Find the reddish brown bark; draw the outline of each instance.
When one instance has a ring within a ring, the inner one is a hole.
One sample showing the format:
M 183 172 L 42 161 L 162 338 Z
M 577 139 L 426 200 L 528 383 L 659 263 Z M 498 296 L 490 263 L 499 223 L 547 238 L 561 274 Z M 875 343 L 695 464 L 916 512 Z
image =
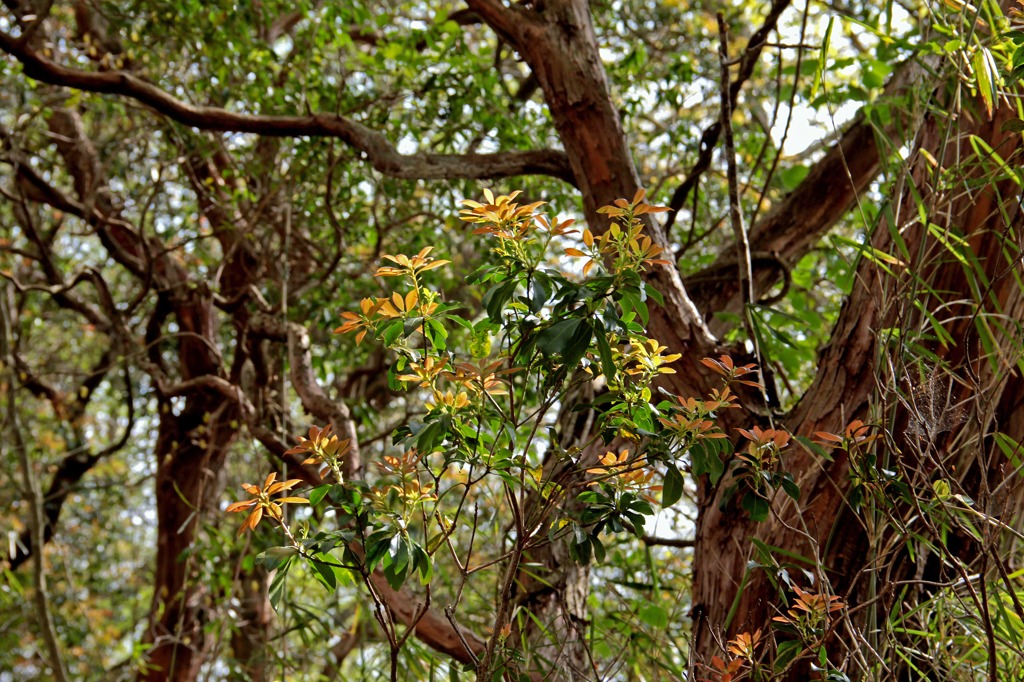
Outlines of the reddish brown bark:
M 190 559 L 202 520 L 218 502 L 222 486 L 218 475 L 231 444 L 237 436 L 238 410 L 219 396 L 215 397 L 201 394 L 187 399 L 184 409 L 176 415 L 168 401 L 161 404 L 162 415 L 156 449 L 158 460 L 156 491 L 158 521 L 152 614 L 146 641 L 152 644 L 139 678 L 148 682 L 196 679 L 209 645 L 208 636 L 203 630 L 203 612 L 207 605 L 207 588 L 195 574 L 196 562 Z
M 786 464 L 801 485 L 803 502 L 799 506 L 778 501 L 778 520 L 756 525 L 732 504 L 721 508 L 724 485 L 703 488 L 696 540 L 694 593 L 695 649 L 699 659 L 718 652 L 719 637 L 766 625 L 775 598 L 758 575 L 741 593 L 739 589 L 753 552 L 748 537 L 755 536 L 785 550 L 821 560 L 831 569 L 827 577 L 836 593 L 852 595 L 867 542 L 855 520 L 844 516 L 849 464 L 841 454 L 828 466 L 805 452 L 793 454 Z M 585 4 L 551 1 L 539 12 L 501 6 L 495 1 L 479 0 L 470 4 L 491 26 L 517 47 L 538 77 L 583 195 L 586 214 L 598 230 L 603 226 L 594 209 L 621 196 L 630 196 L 638 183 L 616 114 L 610 102 Z M 875 385 L 876 335 L 881 327 L 900 321 L 887 296 L 895 296 L 901 283 L 886 276 L 868 261 L 863 261 L 853 294 L 846 302 L 830 346 L 824 351 L 816 381 L 785 423 L 790 432 L 807 436 L 818 430 L 840 432 L 850 420 L 863 415 Z M 840 218 L 879 169 L 879 153 L 871 128 L 859 124 L 818 164 L 795 194 L 752 231 L 752 240 L 766 250 L 793 261 L 808 250 L 824 230 Z M 712 341 L 684 291 L 660 270 L 651 279 L 669 295 L 668 306 L 653 311 L 649 333 L 686 357 L 672 387 L 684 395 L 702 394 L 705 380 L 695 361 L 712 349 Z M 998 241 L 981 235 L 996 213 L 984 191 L 976 203 L 949 207 L 950 214 L 966 217 L 962 229 L 988 246 L 977 254 L 988 269 L 1008 266 L 998 258 Z M 920 260 L 906 264 L 910 272 L 919 271 L 938 290 L 970 298 L 961 269 L 955 262 L 934 273 L 927 268 L 935 254 L 925 249 Z M 733 306 L 737 288 L 730 283 L 702 295 L 704 313 Z M 544 557 L 556 585 L 547 602 L 559 602 L 562 593 L 572 593 L 553 551 Z M 1008 141 L 998 132 L 998 120 L 977 132 L 996 145 Z M 971 339 L 962 322 L 950 325 L 954 338 Z M 887 231 L 877 233 L 874 246 L 885 251 L 890 246 Z M 912 253 L 925 236 L 919 231 L 906 235 Z M 810 529 L 806 534 L 786 528 L 798 518 Z M 567 646 L 572 642 L 571 626 L 560 631 Z M 748 423 L 763 421 L 756 412 L 745 414 Z M 911 118 L 897 117 L 897 128 L 911 124 Z M 902 215 L 913 215 L 908 194 Z M 953 352 L 947 358 L 955 367 L 962 360 Z M 534 606 L 541 614 L 552 605 L 540 602 Z M 765 272 L 762 289 L 775 273 Z M 925 309 L 942 301 L 926 301 Z M 1002 385 L 990 388 L 1001 395 Z M 1016 291 L 1001 292 L 1015 298 Z
M 956 227 L 967 236 L 980 269 L 993 286 L 980 298 L 961 264 L 917 223 L 917 206 L 909 192 L 899 201 L 899 229 L 913 259 L 890 276 L 867 258 L 861 261 L 853 292 L 844 305 L 830 345 L 823 351 L 816 380 L 785 422 L 790 432 L 810 437 L 818 430 L 839 433 L 852 419 L 863 418 L 880 373 L 879 360 L 885 357 L 899 366 L 901 357 L 881 350 L 878 335 L 883 328 L 897 326 L 906 331 L 925 328 L 928 324 L 910 303 L 916 297 L 926 310 L 934 310 L 953 343 L 931 347 L 967 384 L 953 388 L 952 404 L 968 398 L 977 390 L 1002 408 L 986 416 L 973 416 L 926 441 L 907 426 L 912 417 L 906 408 L 898 409 L 888 427 L 893 437 L 890 447 L 917 490 L 928 490 L 935 459 L 955 454 L 946 471 L 955 471 L 965 493 L 977 498 L 1004 481 L 1003 458 L 984 437 L 993 419 L 1008 420 L 1003 428 L 1019 429 L 1018 399 L 1007 390 L 1008 372 L 996 372 L 981 355 L 975 315 L 1005 314 L 1010 319 L 1022 319 L 1024 300 L 1019 286 L 1008 273 L 1016 266 L 1006 258 L 1000 236 L 1019 230 L 1020 216 L 1012 182 L 981 184 L 973 193 L 948 194 L 935 189 L 935 171 L 921 156 L 910 178 L 939 228 Z M 870 535 L 845 500 L 850 488 L 850 462 L 840 450 L 831 464 L 800 449 L 784 460 L 802 490 L 799 504 L 777 497 L 774 517 L 764 524 L 752 523 L 734 503 L 721 507 L 723 488 L 709 491 L 701 504 L 696 540 L 694 585 L 695 651 L 707 660 L 730 635 L 766 627 L 779 601 L 762 574 L 748 574 L 747 564 L 755 555 L 748 537 L 818 561 L 826 569 L 819 581 L 854 606 L 868 597 L 868 570 L 885 565 L 892 579 L 903 578 L 900 568 L 872 551 L 886 536 Z M 1000 132 L 1000 123 L 1013 115 L 1004 107 L 992 122 L 978 123 L 972 131 L 1013 164 L 1020 154 L 1020 139 Z M 918 143 L 938 158 L 971 158 L 965 133 L 943 151 L 941 143 L 947 121 L 932 119 L 925 124 Z M 883 223 L 876 231 L 871 245 L 883 252 L 895 251 L 890 232 Z M 980 166 L 968 164 L 959 181 L 965 184 L 984 175 Z M 986 441 L 984 448 L 949 450 L 955 440 Z M 1006 511 L 1008 490 L 987 511 Z M 914 283 L 914 274 L 941 296 L 922 295 L 923 285 Z M 981 551 L 967 542 L 960 556 L 965 559 Z M 793 679 L 806 679 L 807 668 L 793 669 Z M 965 306 L 945 306 L 950 301 L 970 302 Z M 1008 215 L 1016 225 L 1005 224 Z

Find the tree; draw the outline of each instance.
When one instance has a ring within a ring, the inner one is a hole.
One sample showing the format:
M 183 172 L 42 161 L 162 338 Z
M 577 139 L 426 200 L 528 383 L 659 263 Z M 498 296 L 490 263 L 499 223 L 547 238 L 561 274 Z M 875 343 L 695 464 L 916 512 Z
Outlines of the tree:
M 4 54 L 4 315 L 8 442 L 22 467 L 28 513 L 9 479 L 4 501 L 19 501 L 6 595 L 20 590 L 19 568 L 32 559 L 36 608 L 5 605 L 12 619 L 43 622 L 25 676 L 82 657 L 81 674 L 120 663 L 145 679 L 196 679 L 203 669 L 265 679 L 280 665 L 305 676 L 384 661 L 419 678 L 461 662 L 479 673 L 576 679 L 691 674 L 696 679 L 821 678 L 960 678 L 982 668 L 993 680 L 1020 674 L 1020 546 L 1021 339 L 1019 113 L 1014 106 L 1021 34 L 997 3 L 927 7 L 732 5 L 713 8 L 558 0 L 536 3 L 467 0 L 465 7 L 412 4 L 113 2 L 6 0 L 0 42 Z M 440 542 L 488 547 L 493 568 L 443 563 L 428 537 L 342 535 L 366 527 L 362 495 L 380 491 L 376 512 L 396 503 L 377 481 L 402 480 L 393 493 L 408 507 L 440 493 L 417 487 L 430 466 L 396 450 L 400 437 L 420 445 L 422 458 L 453 438 L 452 424 L 423 417 L 462 407 L 461 391 L 434 391 L 432 407 L 402 384 L 428 386 L 444 370 L 450 382 L 479 383 L 481 406 L 501 390 L 538 411 L 533 433 L 551 432 L 546 447 L 515 452 L 516 433 L 487 504 L 441 527 Z M 282 476 L 248 488 L 259 501 L 233 507 L 291 524 L 266 495 L 310 484 L 312 545 L 254 533 L 260 564 L 220 512 L 227 490 L 271 466 Z M 650 536 L 621 508 L 599 515 L 601 482 L 642 505 L 654 482 L 694 518 L 667 538 Z M 855 102 L 860 112 L 803 158 L 786 157 L 772 133 L 799 105 L 829 112 Z M 581 216 L 582 244 L 550 213 L 544 238 L 517 255 L 483 255 L 482 239 L 540 211 L 537 200 Z M 346 601 L 314 608 L 282 591 L 297 551 L 314 576 Z M 468 378 L 442 361 L 450 346 L 509 363 Z M 63 561 L 70 581 L 54 592 L 56 554 L 39 547 L 60 538 L 104 547 Z M 643 400 L 625 397 L 613 378 L 639 357 L 651 368 Z M 607 283 L 549 260 L 554 248 L 571 257 L 590 251 Z M 143 516 L 150 503 L 157 519 L 149 538 L 113 533 L 116 520 Z M 315 538 L 327 502 L 336 512 L 339 551 Z M 517 188 L 531 209 L 506 225 L 484 215 L 512 205 Z M 673 441 L 673 416 L 699 416 L 697 437 Z M 321 644 L 315 654 L 291 655 L 275 631 Z M 412 278 L 414 299 L 380 284 L 393 270 Z M 541 509 L 548 542 L 526 543 L 532 509 Z M 459 229 L 456 202 L 467 197 L 479 232 Z M 138 545 L 155 543 L 148 580 L 138 578 Z M 337 325 L 381 337 L 377 344 L 329 334 Z M 118 661 L 85 652 L 99 642 L 120 642 Z M 512 339 L 536 352 L 536 364 L 515 365 Z M 612 248 L 609 217 L 637 238 Z M 152 599 L 143 619 L 116 592 Z M 613 542 L 606 564 L 588 562 Z M 627 268 L 616 255 L 642 252 Z M 509 190 L 481 198 L 495 182 Z

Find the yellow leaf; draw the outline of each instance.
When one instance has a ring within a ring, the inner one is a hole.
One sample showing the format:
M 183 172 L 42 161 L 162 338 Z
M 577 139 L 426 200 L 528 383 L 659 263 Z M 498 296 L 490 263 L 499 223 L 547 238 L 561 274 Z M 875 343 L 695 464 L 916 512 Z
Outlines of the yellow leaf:
M 989 120 L 992 119 L 995 101 L 998 96 L 998 84 L 999 78 L 994 59 L 990 51 L 986 47 L 982 47 L 974 54 L 973 64 L 977 80 L 978 89 L 984 103 Z

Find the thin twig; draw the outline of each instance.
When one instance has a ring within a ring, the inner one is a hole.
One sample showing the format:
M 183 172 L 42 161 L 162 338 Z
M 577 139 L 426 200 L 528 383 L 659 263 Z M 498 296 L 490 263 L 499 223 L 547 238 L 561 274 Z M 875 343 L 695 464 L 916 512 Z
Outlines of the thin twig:
M 752 275 L 751 252 L 748 234 L 743 219 L 740 202 L 736 164 L 734 138 L 731 124 L 732 110 L 732 98 L 730 92 L 730 81 L 728 43 L 728 28 L 723 15 L 720 11 L 717 15 L 720 41 L 719 52 L 721 64 L 720 90 L 721 98 L 721 117 L 720 122 L 724 140 L 724 152 L 727 164 L 727 172 L 730 220 L 735 235 L 740 284 L 743 303 L 743 320 L 748 335 L 753 345 L 758 363 L 762 395 L 767 405 L 771 408 L 770 393 L 767 385 L 769 376 L 768 366 L 764 361 L 751 319 L 750 306 L 755 302 Z
M 68 676 L 49 603 L 44 552 L 45 522 L 41 490 L 28 454 L 28 450 L 18 423 L 15 389 L 16 383 L 13 353 L 13 323 L 8 296 L 11 290 L 7 286 L 0 301 L 0 343 L 2 347 L 3 361 L 10 374 L 7 384 L 7 418 L 14 446 L 17 451 L 25 483 L 33 545 L 33 576 L 35 592 L 34 598 L 41 635 L 50 657 L 49 663 L 57 682 L 67 682 Z

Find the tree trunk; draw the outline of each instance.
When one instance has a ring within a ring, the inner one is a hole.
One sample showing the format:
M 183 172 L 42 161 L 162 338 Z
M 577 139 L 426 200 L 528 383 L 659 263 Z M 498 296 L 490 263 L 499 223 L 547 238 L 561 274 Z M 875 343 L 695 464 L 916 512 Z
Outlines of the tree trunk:
M 169 680 L 184 681 L 196 679 L 208 649 L 209 639 L 204 630 L 208 591 L 206 585 L 198 578 L 196 560 L 190 555 L 196 548 L 197 532 L 204 517 L 216 507 L 223 487 L 220 472 L 231 445 L 236 438 L 239 415 L 235 405 L 219 395 L 200 394 L 189 398 L 180 414 L 175 414 L 168 402 L 162 402 L 160 426 L 156 449 L 158 464 L 156 482 L 156 501 L 158 520 L 153 599 L 150 624 L 145 641 L 152 644 L 139 679 L 151 682 Z
M 967 135 L 976 134 L 1012 165 L 1021 152 L 1019 136 L 1000 132 L 1001 123 L 1014 116 L 1006 106 L 990 122 L 978 122 L 943 147 L 946 119 L 928 119 L 918 139 L 919 147 L 965 171 L 937 187 L 937 172 L 920 153 L 905 181 L 912 182 L 938 231 L 957 230 L 966 237 L 975 264 L 966 268 L 919 222 L 918 204 L 908 188 L 897 202 L 897 225 L 880 224 L 871 241 L 874 249 L 901 257 L 891 235 L 900 233 L 911 259 L 888 274 L 869 258 L 861 258 L 852 294 L 845 302 L 829 346 L 822 353 L 816 380 L 784 423 L 789 432 L 811 438 L 816 431 L 840 433 L 852 419 L 880 419 L 893 438 L 878 455 L 891 457 L 887 466 L 902 472 L 906 483 L 927 500 L 934 480 L 949 478 L 954 491 L 974 498 L 980 511 L 1003 516 L 1018 504 L 1009 490 L 994 500 L 985 496 L 1003 481 L 1005 460 L 988 436 L 995 422 L 1010 436 L 1020 439 L 1019 390 L 1007 390 L 1011 366 L 994 349 L 1012 345 L 1012 333 L 996 333 L 982 344 L 979 320 L 998 317 L 1019 321 L 1024 313 L 1024 296 L 1011 271 L 1019 265 L 1005 253 L 1007 238 L 1016 241 L 1022 223 L 1013 181 L 977 182 L 993 170 L 989 159 L 963 163 L 974 155 Z M 750 536 L 779 549 L 778 555 L 808 557 L 805 567 L 818 575 L 814 591 L 826 589 L 856 607 L 881 589 L 875 570 L 885 569 L 889 580 L 905 579 L 912 571 L 936 568 L 900 563 L 904 557 L 883 556 L 878 548 L 891 547 L 892 531 L 869 528 L 847 503 L 851 488 L 851 460 L 837 448 L 831 464 L 802 449 L 782 460 L 801 488 L 800 504 L 776 495 L 773 517 L 766 523 L 754 523 L 733 503 L 721 507 L 724 485 L 706 490 L 699 509 L 694 566 L 694 651 L 699 661 L 721 653 L 721 643 L 741 631 L 767 630 L 781 602 L 761 571 L 746 568 L 756 556 Z M 885 328 L 899 328 L 905 338 L 928 332 L 930 323 L 913 304 L 934 314 L 948 339 L 945 343 L 924 342 L 947 369 L 932 365 L 930 378 L 911 375 L 913 353 L 905 347 L 885 348 Z M 986 549 L 962 537 L 949 540 L 950 546 L 961 544 L 960 558 L 966 560 Z M 869 413 L 870 400 L 888 400 L 891 408 L 881 414 Z M 942 387 L 942 405 L 934 404 L 930 381 Z M 808 669 L 795 666 L 789 679 L 807 679 Z M 967 401 L 972 412 L 956 418 L 954 407 Z M 912 396 L 903 405 L 894 397 L 897 389 Z M 963 119 L 982 121 L 984 114 L 977 110 Z M 859 644 L 832 642 L 837 651 Z M 915 512 L 897 507 L 894 514 Z M 932 413 L 941 423 L 929 423 Z
M 146 642 L 153 644 L 139 678 L 149 682 L 196 679 L 209 641 L 203 628 L 207 589 L 196 573 L 196 561 L 191 558 L 203 518 L 217 506 L 223 491 L 222 469 L 231 446 L 237 436 L 241 416 L 236 402 L 214 389 L 204 388 L 187 395 L 181 410 L 176 413 L 169 398 L 162 395 L 159 406 L 160 423 L 156 446 L 157 470 L 155 489 L 158 520 L 153 599 Z M 179 371 L 183 382 L 220 376 L 220 360 L 214 351 L 215 315 L 210 294 L 201 287 L 189 287 L 186 292 L 178 291 L 168 295 L 180 333 L 177 338 Z

